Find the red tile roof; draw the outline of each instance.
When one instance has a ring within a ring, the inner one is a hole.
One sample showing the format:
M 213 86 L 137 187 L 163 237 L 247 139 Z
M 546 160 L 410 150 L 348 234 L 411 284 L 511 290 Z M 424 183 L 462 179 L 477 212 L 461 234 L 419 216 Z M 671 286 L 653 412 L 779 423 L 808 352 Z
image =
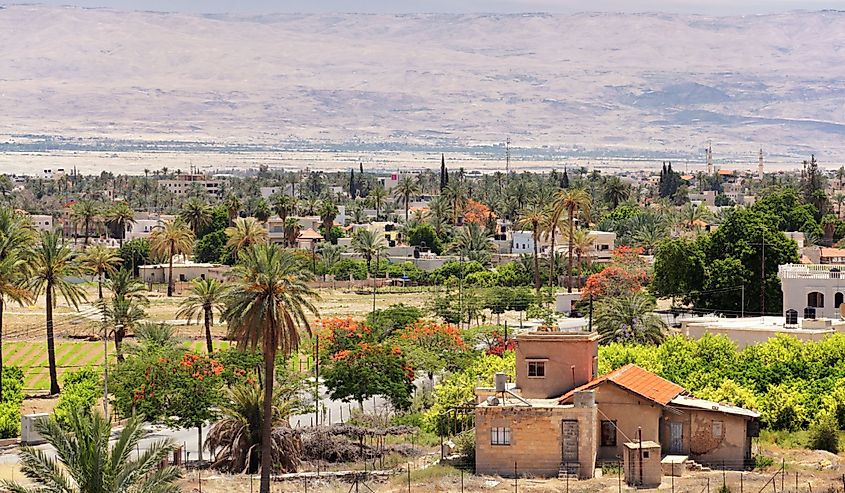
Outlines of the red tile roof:
M 634 364 L 629 364 L 618 369 L 599 377 L 588 383 L 571 391 L 559 398 L 559 402 L 563 403 L 571 398 L 575 392 L 592 389 L 608 381 L 613 383 L 631 392 L 661 405 L 666 405 L 685 390 L 682 387 L 672 382 L 662 378 Z
M 828 258 L 833 257 L 845 257 L 845 249 L 836 248 L 832 248 L 822 247 L 820 252 L 820 256 Z

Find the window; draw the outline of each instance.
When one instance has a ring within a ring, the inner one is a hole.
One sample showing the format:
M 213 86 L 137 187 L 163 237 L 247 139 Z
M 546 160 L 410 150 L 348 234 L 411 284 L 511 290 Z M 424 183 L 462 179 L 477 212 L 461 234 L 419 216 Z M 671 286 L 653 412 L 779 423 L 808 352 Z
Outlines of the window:
M 616 426 L 616 421 L 602 420 L 601 423 L 601 447 L 614 447 L 617 445 Z
M 844 300 L 843 297 L 843 293 L 839 292 L 838 291 L 835 295 L 835 305 L 834 303 L 835 308 L 839 308 L 841 304 L 842 304 Z
M 807 304 L 809 307 L 822 308 L 824 307 L 824 295 L 819 292 L 812 292 L 808 294 L 807 299 L 808 300 Z
M 643 451 L 642 453 L 643 459 L 648 459 L 649 457 L 649 451 Z
M 491 430 L 491 445 L 510 445 L 511 441 L 511 429 L 504 427 L 493 427 Z
M 541 361 L 528 361 L 528 377 L 535 378 L 545 378 L 545 362 Z
M 723 422 L 713 420 L 711 426 L 712 436 L 715 438 L 722 438 L 724 430 L 723 429 Z

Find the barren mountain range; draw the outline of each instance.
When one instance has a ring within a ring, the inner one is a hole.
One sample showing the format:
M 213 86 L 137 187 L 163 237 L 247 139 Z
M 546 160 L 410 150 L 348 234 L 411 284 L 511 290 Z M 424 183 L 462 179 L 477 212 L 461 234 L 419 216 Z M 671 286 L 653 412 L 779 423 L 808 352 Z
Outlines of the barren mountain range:
M 19 5 L 0 8 L 0 150 L 3 154 L 61 149 L 132 151 L 167 150 L 252 151 L 295 150 L 463 152 L 495 154 L 508 135 L 513 141 L 515 159 L 675 157 L 700 160 L 709 141 L 722 159 L 753 162 L 760 147 L 773 162 L 794 162 L 815 152 L 823 162 L 845 162 L 845 12 L 827 11 L 739 17 L 716 17 L 653 14 L 499 15 L 270 15 L 258 17 L 214 16 Z

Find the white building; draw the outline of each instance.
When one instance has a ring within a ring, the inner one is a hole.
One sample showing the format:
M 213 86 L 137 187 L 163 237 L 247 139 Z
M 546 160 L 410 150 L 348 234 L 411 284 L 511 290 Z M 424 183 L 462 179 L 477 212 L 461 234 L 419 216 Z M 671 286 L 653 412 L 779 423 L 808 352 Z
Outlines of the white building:
M 782 284 L 783 300 L 783 314 L 788 325 L 795 325 L 799 319 L 818 319 L 822 318 L 840 320 L 841 316 L 841 306 L 845 300 L 845 275 L 841 271 L 845 266 L 828 264 L 789 264 L 779 266 L 778 274 Z
M 513 231 L 511 234 L 512 241 L 511 242 L 511 253 L 516 254 L 521 254 L 528 253 L 533 254 L 534 250 L 534 240 L 532 231 Z
M 785 324 L 784 317 L 767 316 L 763 317 L 729 318 L 714 316 L 705 316 L 681 320 L 681 333 L 691 338 L 697 339 L 702 337 L 706 334 L 722 335 L 728 338 L 740 349 L 756 344 L 765 342 L 778 335 L 788 335 L 804 342 L 811 341 L 819 341 L 837 332 L 845 332 L 845 322 L 830 320 L 817 320 L 805 319 L 799 324 Z
M 186 195 L 194 188 L 198 187 L 203 190 L 208 196 L 219 197 L 221 193 L 221 185 L 222 181 L 208 178 L 202 174 L 183 174 L 174 179 L 159 180 L 159 184 L 175 195 L 181 197 Z
M 26 214 L 29 218 L 33 225 L 38 231 L 49 232 L 53 231 L 53 217 L 50 215 L 42 215 Z
M 274 195 L 280 194 L 286 194 L 290 195 L 290 187 L 283 185 L 277 185 L 279 186 L 264 187 L 260 187 L 260 194 L 264 199 L 268 199 Z
M 156 227 L 161 227 L 167 222 L 174 221 L 177 216 L 171 215 L 161 215 L 146 213 L 136 213 L 134 217 L 134 223 L 127 223 L 125 227 L 124 236 L 124 241 L 129 241 L 140 238 L 148 238 Z

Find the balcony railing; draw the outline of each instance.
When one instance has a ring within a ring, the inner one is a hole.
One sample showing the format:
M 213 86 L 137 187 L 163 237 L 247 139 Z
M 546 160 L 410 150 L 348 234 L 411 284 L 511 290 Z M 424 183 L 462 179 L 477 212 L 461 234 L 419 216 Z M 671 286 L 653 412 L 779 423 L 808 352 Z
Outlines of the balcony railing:
M 781 279 L 845 279 L 845 275 L 840 270 L 845 267 L 829 264 L 787 264 L 779 266 L 779 270 L 778 274 Z

